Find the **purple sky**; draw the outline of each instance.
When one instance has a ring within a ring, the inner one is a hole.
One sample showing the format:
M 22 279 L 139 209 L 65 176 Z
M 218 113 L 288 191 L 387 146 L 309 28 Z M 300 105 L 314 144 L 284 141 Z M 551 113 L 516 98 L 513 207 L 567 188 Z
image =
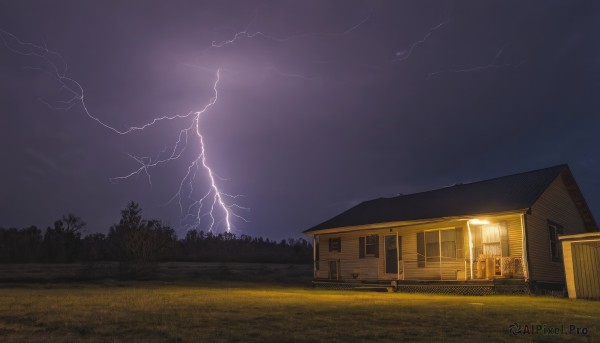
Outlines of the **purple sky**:
M 0 1 L 0 29 L 17 37 L 60 53 L 69 66 L 66 75 L 82 85 L 88 112 L 117 129 L 143 124 L 163 115 L 181 115 L 200 110 L 210 101 L 217 68 L 221 70 L 218 101 L 202 115 L 200 129 L 204 137 L 207 162 L 218 175 L 217 184 L 227 193 L 245 195 L 235 201 L 251 210 L 236 210 L 250 222 L 233 219 L 236 233 L 275 238 L 299 237 L 307 229 L 366 199 L 406 194 L 560 164 L 568 162 L 596 218 L 600 219 L 600 28 L 600 3 L 557 1 L 455 1 L 337 1 Z M 70 211 L 88 221 L 88 232 L 106 232 L 129 200 L 139 202 L 148 218 L 160 218 L 183 234 L 178 205 L 163 206 L 176 192 L 188 166 L 198 152 L 198 144 L 191 142 L 181 159 L 151 170 L 152 188 L 144 174 L 114 185 L 108 178 L 128 174 L 140 166 L 126 154 L 153 156 L 173 145 L 185 121 L 168 121 L 129 135 L 118 135 L 89 119 L 80 103 L 65 111 L 48 107 L 41 99 L 55 106 L 69 98 L 49 73 L 51 66 L 35 57 L 13 53 L 0 40 L 0 128 L 1 132 L 0 227 L 46 226 Z M 209 190 L 206 176 L 198 175 L 195 198 Z M 233 39 L 243 31 L 234 42 L 215 48 L 211 44 Z

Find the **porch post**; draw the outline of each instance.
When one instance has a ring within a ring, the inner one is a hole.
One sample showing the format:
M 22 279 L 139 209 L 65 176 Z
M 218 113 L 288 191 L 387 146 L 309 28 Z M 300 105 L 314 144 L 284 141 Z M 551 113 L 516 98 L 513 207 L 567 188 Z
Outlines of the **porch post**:
M 313 235 L 313 279 L 316 279 L 317 270 L 316 269 L 316 235 Z
M 522 266 L 525 279 L 528 280 L 529 276 L 529 271 L 528 266 L 526 244 L 527 243 L 526 238 L 525 224 L 525 220 L 524 218 L 525 214 L 522 213 L 520 216 L 521 217 L 522 235 Z
M 442 243 L 441 236 L 441 230 L 438 230 L 438 238 L 439 262 L 440 280 L 443 280 L 443 276 L 442 259 L 442 252 L 441 247 Z
M 467 224 L 469 241 L 469 254 L 470 274 L 470 279 L 473 280 L 473 262 L 472 264 L 473 258 L 473 246 L 471 229 L 469 220 L 467 220 Z
M 397 254 L 396 258 L 397 268 L 397 280 L 400 280 L 400 267 L 399 258 L 401 257 L 399 253 L 400 253 L 399 246 L 399 235 L 397 231 L 396 234 L 396 250 Z
M 467 261 L 465 258 L 465 275 L 464 273 L 465 277 L 465 281 L 467 281 Z M 464 260 L 464 255 L 463 258 Z

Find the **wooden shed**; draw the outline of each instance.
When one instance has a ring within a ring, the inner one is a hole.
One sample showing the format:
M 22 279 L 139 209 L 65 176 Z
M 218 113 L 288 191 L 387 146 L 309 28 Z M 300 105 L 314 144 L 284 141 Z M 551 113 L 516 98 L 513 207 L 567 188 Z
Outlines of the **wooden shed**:
M 565 274 L 567 289 L 569 298 L 576 299 L 587 299 L 600 300 L 600 232 L 558 236 L 562 244 Z

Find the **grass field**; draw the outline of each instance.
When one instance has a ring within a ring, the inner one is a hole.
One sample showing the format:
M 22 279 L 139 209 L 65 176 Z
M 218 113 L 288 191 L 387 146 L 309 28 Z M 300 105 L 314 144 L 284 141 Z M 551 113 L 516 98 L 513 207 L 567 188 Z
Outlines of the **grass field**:
M 260 341 L 293 342 L 314 341 L 332 342 L 465 341 L 511 342 L 516 339 L 523 341 L 560 341 L 564 340 L 588 342 L 600 341 L 600 302 L 529 296 L 491 296 L 479 297 L 313 290 L 297 286 L 259 283 L 221 282 L 183 283 L 102 281 L 95 283 L 41 284 L 0 284 L 0 342 L 237 342 Z M 537 334 L 511 335 L 508 328 L 513 323 L 539 326 L 546 329 L 563 326 L 567 332 L 570 324 L 588 330 L 586 335 L 557 335 L 542 331 Z
M 156 265 L 156 272 L 151 279 L 162 281 L 212 281 L 217 280 L 288 283 L 309 284 L 312 278 L 312 264 L 280 264 L 258 263 L 186 262 L 164 262 Z M 119 278 L 118 263 L 114 262 L 100 262 L 102 263 L 83 264 L 0 264 L 0 282 L 37 282 L 65 282 L 97 280 Z

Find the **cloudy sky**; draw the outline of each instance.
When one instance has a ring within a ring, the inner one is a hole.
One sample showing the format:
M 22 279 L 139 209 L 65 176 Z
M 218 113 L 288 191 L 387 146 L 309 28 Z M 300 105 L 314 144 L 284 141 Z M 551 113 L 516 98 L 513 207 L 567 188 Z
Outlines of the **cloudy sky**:
M 0 227 L 47 226 L 69 211 L 88 221 L 88 232 L 104 232 L 119 219 L 119 212 L 131 199 L 140 203 L 147 218 L 160 218 L 183 234 L 196 220 L 185 213 L 198 213 L 197 201 L 207 194 L 198 228 L 206 231 L 211 222 L 207 210 L 213 207 L 209 173 L 200 162 L 200 142 L 194 128 L 188 132 L 187 146 L 177 142 L 182 131 L 195 125 L 196 113 L 214 101 L 199 117 L 198 129 L 203 138 L 206 162 L 220 191 L 242 197 L 223 197 L 223 202 L 248 222 L 233 216 L 230 223 L 235 233 L 274 238 L 300 237 L 302 231 L 364 200 L 410 193 L 562 164 L 568 162 L 596 218 L 600 218 L 600 3 L 593 1 L 339 1 L 0 1 L 0 144 Z M 216 202 L 214 231 L 225 230 L 224 213 Z M 179 116 L 127 134 L 118 134 L 164 116 Z M 137 170 L 142 172 L 113 183 L 111 178 L 129 175 Z

